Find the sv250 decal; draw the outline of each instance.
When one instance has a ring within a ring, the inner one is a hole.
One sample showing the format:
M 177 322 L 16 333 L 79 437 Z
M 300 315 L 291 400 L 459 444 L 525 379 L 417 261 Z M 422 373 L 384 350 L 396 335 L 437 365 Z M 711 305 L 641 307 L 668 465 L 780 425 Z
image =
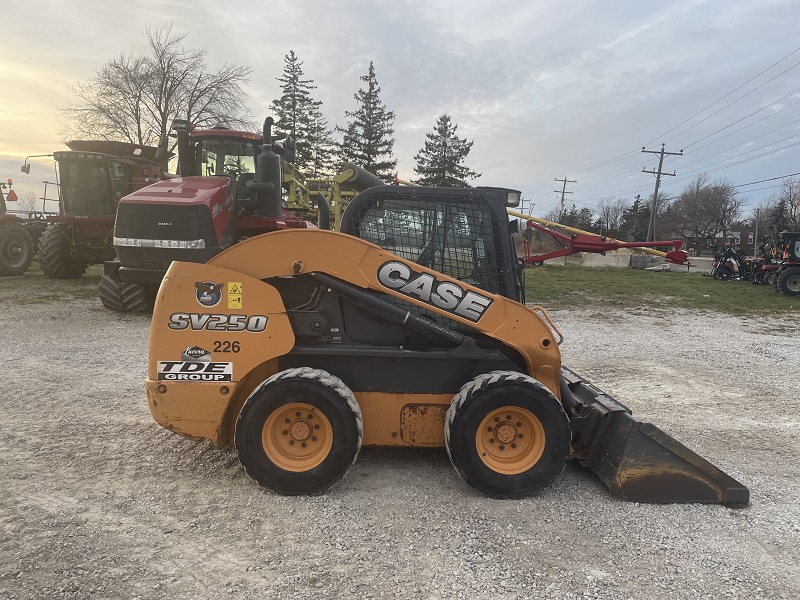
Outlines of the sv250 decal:
M 223 331 L 236 332 L 240 331 L 253 332 L 264 332 L 268 323 L 268 317 L 264 315 L 239 315 L 192 313 L 172 313 L 167 327 L 173 330 L 184 330 L 189 329 L 194 330 Z

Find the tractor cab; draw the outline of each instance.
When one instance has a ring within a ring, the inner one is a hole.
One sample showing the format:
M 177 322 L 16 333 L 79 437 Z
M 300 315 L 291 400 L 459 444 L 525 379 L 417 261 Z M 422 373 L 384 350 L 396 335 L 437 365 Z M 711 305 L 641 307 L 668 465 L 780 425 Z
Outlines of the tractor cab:
M 230 178 L 237 205 L 246 205 L 251 197 L 246 186 L 247 181 L 255 179 L 256 167 L 256 157 L 263 139 L 261 135 L 249 132 L 233 130 L 221 124 L 211 129 L 194 129 L 188 121 L 176 120 L 172 124 L 178 139 L 179 172 L 182 177 L 193 176 L 209 177 L 217 176 Z

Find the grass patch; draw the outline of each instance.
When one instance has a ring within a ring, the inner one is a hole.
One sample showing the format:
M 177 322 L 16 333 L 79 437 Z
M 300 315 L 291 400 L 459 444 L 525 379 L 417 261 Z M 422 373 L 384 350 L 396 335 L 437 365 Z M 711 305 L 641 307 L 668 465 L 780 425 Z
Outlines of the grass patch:
M 536 267 L 526 267 L 526 301 L 551 309 L 590 307 L 611 307 L 621 309 L 645 308 L 670 309 L 674 308 L 716 311 L 734 315 L 777 314 L 796 312 L 800 309 L 800 297 L 792 297 L 779 293 L 772 286 L 758 285 L 742 281 L 719 281 L 699 273 L 673 272 L 657 272 L 626 268 L 545 265 Z

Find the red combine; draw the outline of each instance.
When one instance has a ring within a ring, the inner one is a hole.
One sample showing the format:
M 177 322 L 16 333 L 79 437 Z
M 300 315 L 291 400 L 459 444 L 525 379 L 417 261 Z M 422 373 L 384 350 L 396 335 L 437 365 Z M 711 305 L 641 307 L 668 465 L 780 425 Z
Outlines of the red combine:
M 67 143 L 70 150 L 51 153 L 57 166 L 58 212 L 47 212 L 45 207 L 47 192 L 43 200 L 43 210 L 35 213 L 33 218 L 24 219 L 8 213 L 3 205 L 0 216 L 0 235 L 2 247 L 0 274 L 19 275 L 27 270 L 35 253 L 43 273 L 49 277 L 60 279 L 81 277 L 88 265 L 101 263 L 114 257 L 112 241 L 113 226 L 118 202 L 123 196 L 164 178 L 158 148 L 122 142 L 95 140 L 75 140 Z M 26 160 L 20 169 L 29 175 L 31 165 Z

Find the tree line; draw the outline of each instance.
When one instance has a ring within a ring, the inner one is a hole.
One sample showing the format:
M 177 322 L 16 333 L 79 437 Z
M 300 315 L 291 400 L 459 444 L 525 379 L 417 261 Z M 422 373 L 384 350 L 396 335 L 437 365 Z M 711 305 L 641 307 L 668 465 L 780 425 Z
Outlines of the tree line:
M 174 150 L 175 140 L 168 135 L 173 119 L 187 119 L 199 128 L 212 127 L 222 122 L 235 129 L 257 130 L 259 122 L 248 110 L 244 88 L 252 72 L 252 67 L 228 63 L 212 73 L 207 66 L 207 52 L 184 47 L 185 36 L 174 33 L 170 24 L 159 28 L 145 30 L 149 53 L 140 56 L 123 53 L 104 63 L 91 79 L 67 87 L 74 101 L 62 110 L 66 118 L 65 135 L 95 139 L 111 139 Z M 333 174 L 342 163 L 353 162 L 387 182 L 397 177 L 394 130 L 395 113 L 383 103 L 374 64 L 370 62 L 366 73 L 360 77 L 361 87 L 355 92 L 353 109 L 344 112 L 344 124 L 330 127 L 322 112 L 322 101 L 314 97 L 315 81 L 305 76 L 302 62 L 292 49 L 284 57 L 283 73 L 278 77 L 281 93 L 269 106 L 278 128 L 296 141 L 296 167 L 312 177 Z M 747 219 L 742 215 L 745 200 L 729 180 L 711 181 L 707 174 L 700 174 L 674 199 L 660 191 L 656 204 L 656 239 L 684 238 L 690 245 L 710 250 L 736 228 L 749 225 L 759 230 L 759 235 L 774 238 L 781 230 L 800 229 L 800 186 L 793 180 L 785 180 L 779 193 L 766 200 Z M 441 114 L 425 137 L 423 146 L 414 155 L 415 184 L 467 188 L 480 174 L 465 164 L 474 143 L 456 135 L 458 127 L 449 114 Z M 628 241 L 645 241 L 654 198 L 604 198 L 592 209 L 572 206 L 563 211 L 557 208 L 545 217 L 572 227 Z
M 258 122 L 248 109 L 244 87 L 252 73 L 252 67 L 228 63 L 214 72 L 207 69 L 207 51 L 185 48 L 186 34 L 175 34 L 170 24 L 157 29 L 148 28 L 145 33 L 149 52 L 142 56 L 123 53 L 105 62 L 92 78 L 67 87 L 73 101 L 61 110 L 66 118 L 65 136 L 128 141 L 137 144 L 159 147 L 165 155 L 175 149 L 176 141 L 169 136 L 173 119 L 186 119 L 199 128 L 209 128 L 221 123 L 236 129 L 257 130 Z M 277 78 L 282 94 L 270 104 L 277 129 L 290 135 L 296 142 L 296 167 L 312 177 L 333 173 L 339 163 L 355 163 L 387 182 L 397 177 L 397 159 L 394 154 L 394 114 L 382 101 L 374 64 L 370 62 L 366 74 L 360 77 L 362 85 L 354 95 L 355 107 L 344 114 L 345 124 L 331 128 L 322 113 L 322 101 L 314 97 L 314 80 L 305 77 L 302 62 L 291 49 L 285 56 L 282 75 Z M 448 114 L 441 114 L 415 157 L 416 184 L 465 188 L 481 174 L 464 165 L 473 143 L 457 135 L 457 126 Z

